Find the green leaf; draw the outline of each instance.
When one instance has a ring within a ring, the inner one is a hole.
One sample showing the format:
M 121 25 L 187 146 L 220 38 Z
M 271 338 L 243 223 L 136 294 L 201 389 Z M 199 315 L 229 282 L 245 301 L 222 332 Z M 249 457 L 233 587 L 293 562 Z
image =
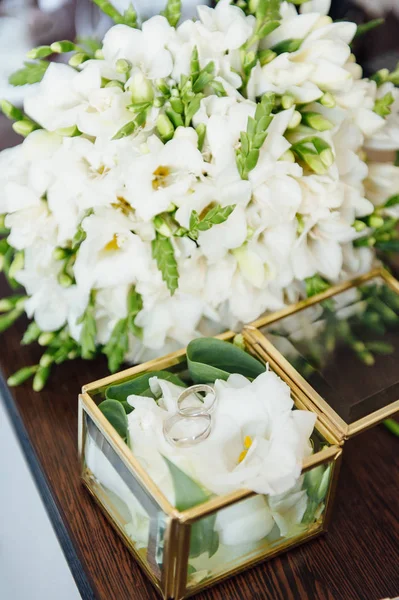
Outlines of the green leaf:
M 27 84 L 31 84 L 36 83 L 41 81 L 50 63 L 45 61 L 40 60 L 36 62 L 24 62 L 25 67 L 17 71 L 10 75 L 9 79 L 9 83 L 14 86 L 21 86 Z
M 180 511 L 184 511 L 195 506 L 202 504 L 211 498 L 212 494 L 203 488 L 174 464 L 165 457 L 163 457 L 167 465 L 172 478 L 175 494 L 175 506 Z M 214 530 L 216 518 L 216 514 L 195 522 L 191 527 L 190 546 L 190 558 L 195 558 L 206 552 L 210 557 L 217 551 L 219 544 L 218 533 Z
M 217 379 L 227 380 L 230 374 L 237 373 L 249 378 L 253 379 L 265 371 L 265 366 L 251 355 L 231 343 L 213 338 L 198 338 L 190 342 L 187 348 L 187 362 L 191 378 L 196 383 L 212 383 Z
M 98 407 L 124 441 L 126 441 L 128 437 L 128 422 L 125 410 L 120 402 L 110 399 L 112 400 L 106 400 L 100 403 Z
M 128 350 L 128 318 L 123 318 L 117 322 L 112 332 L 109 340 L 103 349 L 103 353 L 108 357 L 108 367 L 111 373 L 115 373 L 120 367 Z
M 316 276 L 310 277 L 305 279 L 306 291 L 308 297 L 310 297 L 320 293 L 330 288 L 330 284 L 319 275 L 314 275 Z
M 178 287 L 178 279 L 179 277 L 176 258 L 175 258 L 173 246 L 171 240 L 159 235 L 152 242 L 152 257 L 156 260 L 158 268 L 162 274 L 162 278 L 165 282 L 172 296 Z
M 159 379 L 163 379 L 181 387 L 185 387 L 184 382 L 177 376 L 167 371 L 152 371 L 137 376 L 123 383 L 110 386 L 106 389 L 105 394 L 107 399 L 113 399 L 122 402 L 126 401 L 129 395 L 135 395 L 155 398 L 151 390 L 149 383 L 149 379 L 153 377 L 158 377 Z
M 386 202 L 384 205 L 385 208 L 387 208 L 395 206 L 399 204 L 399 194 L 397 194 L 392 196 L 386 201 Z
M 199 231 L 207 231 L 215 225 L 225 222 L 234 210 L 237 205 L 229 205 L 223 208 L 220 204 L 216 204 L 212 209 L 208 211 L 202 219 L 194 209 L 192 212 L 190 218 L 190 230 L 188 235 L 194 239 L 197 239 Z

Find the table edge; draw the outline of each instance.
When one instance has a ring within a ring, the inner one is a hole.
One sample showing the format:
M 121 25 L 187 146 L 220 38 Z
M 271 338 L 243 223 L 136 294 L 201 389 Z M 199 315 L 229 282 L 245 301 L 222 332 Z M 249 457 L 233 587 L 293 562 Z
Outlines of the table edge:
M 27 431 L 15 402 L 1 370 L 0 371 L 0 394 L 23 454 L 33 478 L 35 484 L 62 550 L 79 592 L 83 600 L 96 600 L 96 596 L 69 533 L 58 507 L 46 476 L 31 442 Z

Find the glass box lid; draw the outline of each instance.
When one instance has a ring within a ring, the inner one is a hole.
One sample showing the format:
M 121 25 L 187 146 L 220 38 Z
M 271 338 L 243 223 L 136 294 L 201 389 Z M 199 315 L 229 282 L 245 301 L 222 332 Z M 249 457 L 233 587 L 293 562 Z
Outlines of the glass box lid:
M 245 336 L 255 347 L 256 352 L 271 363 L 272 367 L 287 375 L 293 385 L 303 392 L 308 400 L 309 408 L 316 411 L 319 416 L 340 440 L 350 437 L 377 423 L 399 410 L 399 283 L 385 269 L 379 269 L 364 276 L 331 288 L 325 292 L 259 320 L 245 328 Z

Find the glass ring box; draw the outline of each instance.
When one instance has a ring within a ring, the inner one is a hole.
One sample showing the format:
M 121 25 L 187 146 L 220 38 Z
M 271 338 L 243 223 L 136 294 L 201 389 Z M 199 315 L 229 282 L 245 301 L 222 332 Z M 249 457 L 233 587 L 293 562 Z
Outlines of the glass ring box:
M 180 600 L 259 562 L 277 555 L 326 531 L 331 514 L 344 440 L 399 410 L 399 374 L 396 368 L 399 350 L 399 285 L 386 271 L 378 270 L 260 320 L 244 329 L 246 350 L 275 371 L 290 387 L 295 408 L 315 412 L 317 418 L 311 441 L 314 452 L 304 460 L 301 475 L 294 488 L 279 496 L 265 496 L 246 490 L 202 498 L 193 506 L 176 508 L 151 478 L 142 462 L 136 458 L 128 445 L 97 406 L 105 399 L 108 387 L 130 382 L 146 373 L 168 371 L 190 385 L 186 351 L 180 351 L 129 369 L 85 386 L 79 400 L 79 446 L 83 482 L 164 599 Z M 255 529 L 264 532 L 251 540 L 241 533 Z M 232 343 L 235 335 L 229 331 L 218 338 Z

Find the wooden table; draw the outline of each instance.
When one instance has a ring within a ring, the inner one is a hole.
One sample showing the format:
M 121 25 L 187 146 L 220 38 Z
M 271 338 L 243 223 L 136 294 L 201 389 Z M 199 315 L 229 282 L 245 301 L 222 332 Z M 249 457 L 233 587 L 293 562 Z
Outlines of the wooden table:
M 333 521 L 328 534 L 231 579 L 197 596 L 201 600 L 375 600 L 399 595 L 399 440 L 380 425 L 346 443 Z M 3 376 L 0 381 L 0 393 L 3 397 L 46 507 L 83 599 L 118 600 L 154 600 L 159 597 L 80 482 L 77 455 L 77 396 L 82 385 L 107 374 L 104 360 L 88 362 L 75 361 L 56 368 L 46 388 L 40 393 L 34 393 L 28 383 L 10 392 L 5 382 L 6 378 L 21 366 L 37 363 L 42 350 L 36 345 L 21 347 L 19 342 L 27 322 L 22 320 L 1 336 L 0 364 Z M 5 295 L 6 286 L 2 281 L 0 296 Z

